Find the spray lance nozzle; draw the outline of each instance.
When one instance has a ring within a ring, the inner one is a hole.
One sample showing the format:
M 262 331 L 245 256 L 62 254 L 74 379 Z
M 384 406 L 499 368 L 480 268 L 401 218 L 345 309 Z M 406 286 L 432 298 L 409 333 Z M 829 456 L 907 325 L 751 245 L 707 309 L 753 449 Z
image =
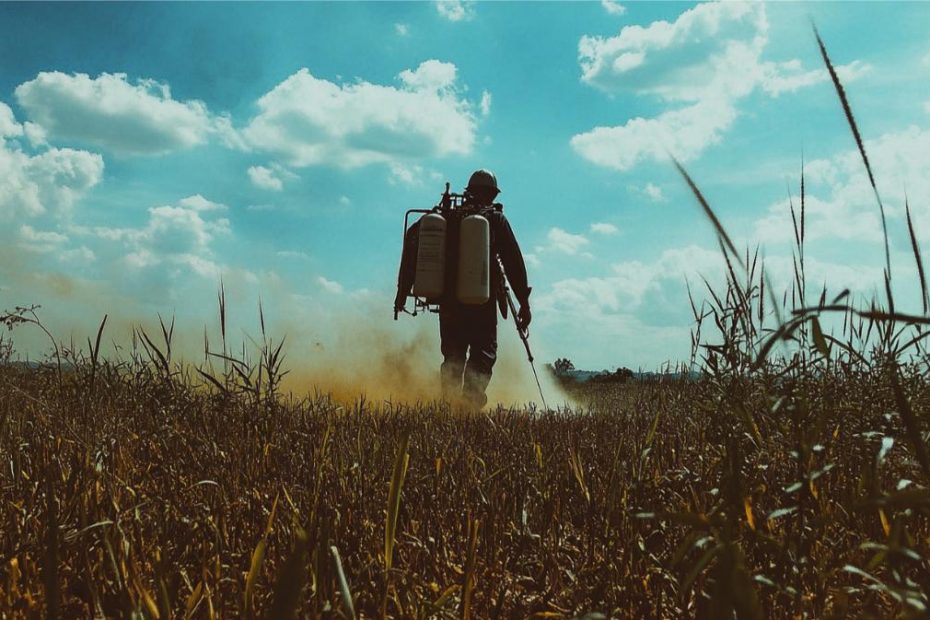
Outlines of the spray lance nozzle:
M 512 316 L 516 329 L 525 349 L 528 361 L 531 367 L 540 395 L 544 408 L 548 411 L 549 409 L 545 399 L 537 371 L 534 362 L 534 357 L 531 350 L 529 342 L 529 332 L 527 326 L 522 326 L 518 317 L 519 314 L 507 283 L 506 272 L 505 268 L 500 256 L 496 257 L 502 276 L 500 282 L 500 294 L 506 301 L 506 306 L 501 306 L 502 313 L 505 319 L 508 318 L 504 308 L 509 308 L 510 315 Z

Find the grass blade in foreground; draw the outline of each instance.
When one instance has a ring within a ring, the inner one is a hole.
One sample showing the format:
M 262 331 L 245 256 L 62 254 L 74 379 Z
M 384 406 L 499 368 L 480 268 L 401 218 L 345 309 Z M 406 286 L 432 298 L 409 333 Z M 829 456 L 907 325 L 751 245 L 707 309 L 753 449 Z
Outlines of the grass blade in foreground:
M 739 263 L 745 272 L 747 268 L 741 259 L 740 255 L 728 234 L 715 214 L 699 189 L 688 173 L 676 158 L 672 157 L 675 166 L 684 179 L 702 207 L 706 215 L 710 220 L 713 225 L 718 236 L 727 249 Z
M 877 187 L 874 175 L 854 116 L 846 95 L 845 90 L 831 61 L 825 46 L 815 24 L 812 24 L 815 36 L 820 52 L 838 96 L 860 154 L 865 166 L 872 189 L 879 207 L 883 231 L 887 277 L 890 282 L 891 276 L 889 240 L 885 211 Z M 889 291 L 889 304 L 893 304 Z
M 400 507 L 401 495 L 410 457 L 407 451 L 409 443 L 409 432 L 402 437 L 396 457 L 389 489 L 386 516 L 384 550 L 384 563 L 386 572 L 391 570 L 393 562 L 393 553 L 395 542 L 397 520 Z

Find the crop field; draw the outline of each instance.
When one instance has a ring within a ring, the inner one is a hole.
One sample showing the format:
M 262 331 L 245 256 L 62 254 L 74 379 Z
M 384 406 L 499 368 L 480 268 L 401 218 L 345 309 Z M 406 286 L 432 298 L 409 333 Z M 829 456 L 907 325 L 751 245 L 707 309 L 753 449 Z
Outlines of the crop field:
M 836 362 L 811 370 L 764 368 L 749 378 L 727 373 L 694 381 L 671 379 L 601 387 L 581 394 L 587 409 L 546 413 L 504 410 L 481 413 L 453 411 L 445 404 L 338 403 L 323 395 L 299 401 L 239 387 L 209 392 L 169 367 L 138 361 L 121 365 L 86 361 L 58 375 L 56 368 L 5 369 L 0 377 L 0 418 L 3 458 L 0 615 L 4 617 L 232 617 L 570 617 L 599 613 L 607 617 L 716 617 L 732 608 L 742 617 L 883 617 L 924 607 L 929 589 L 926 443 L 908 443 L 930 400 L 926 381 L 916 372 Z
M 726 263 L 726 286 L 694 298 L 693 366 L 649 379 L 568 386 L 577 405 L 556 410 L 490 408 L 473 412 L 443 402 L 342 399 L 321 392 L 305 397 L 282 390 L 283 347 L 263 337 L 252 360 L 232 355 L 225 344 L 225 297 L 219 297 L 224 351 L 199 367 L 172 356 L 173 324 L 161 323 L 161 334 L 137 329 L 122 358 L 99 355 L 106 319 L 86 346 L 54 344 L 54 354 L 41 365 L 13 364 L 13 343 L 0 338 L 0 618 L 743 618 L 925 617 L 930 611 L 930 463 L 928 449 L 930 297 L 909 210 L 907 219 L 924 311 L 907 315 L 895 309 L 890 260 L 885 264 L 885 296 L 859 300 L 845 291 L 808 291 L 805 276 L 805 201 L 803 172 L 799 205 L 790 204 L 796 244 L 794 282 L 787 291 L 773 291 L 758 251 L 738 251 L 695 182 L 678 166 L 717 234 Z M 44 329 L 36 308 L 18 308 L 0 315 L 9 329 Z M 843 89 L 821 43 L 821 50 L 874 188 L 871 169 Z

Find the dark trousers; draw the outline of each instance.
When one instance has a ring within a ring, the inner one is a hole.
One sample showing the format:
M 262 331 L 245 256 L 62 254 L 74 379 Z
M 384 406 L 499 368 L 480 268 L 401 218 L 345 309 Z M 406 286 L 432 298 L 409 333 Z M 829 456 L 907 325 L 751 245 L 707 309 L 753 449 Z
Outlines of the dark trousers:
M 440 307 L 440 327 L 441 349 L 444 359 L 441 368 L 441 376 L 443 397 L 450 400 L 457 399 L 460 394 L 468 405 L 481 409 L 487 402 L 486 391 L 497 355 L 497 306 L 493 299 L 487 303 L 476 306 L 460 304 L 446 304 Z

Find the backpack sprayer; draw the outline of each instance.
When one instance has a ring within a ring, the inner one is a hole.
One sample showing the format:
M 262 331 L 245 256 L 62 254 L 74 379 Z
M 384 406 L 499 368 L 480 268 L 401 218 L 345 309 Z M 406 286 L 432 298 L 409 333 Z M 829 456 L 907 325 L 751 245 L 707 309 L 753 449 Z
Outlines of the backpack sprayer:
M 450 221 L 458 220 L 459 239 L 455 299 L 464 304 L 479 305 L 490 301 L 490 223 L 487 215 L 503 209 L 502 205 L 480 206 L 468 200 L 465 194 L 450 193 L 450 183 L 446 182 L 445 190 L 438 204 L 430 209 L 410 209 L 405 212 L 403 241 L 404 255 L 398 279 L 398 300 L 403 295 L 403 302 L 409 294 L 409 287 L 403 284 L 404 274 L 403 263 L 408 251 L 407 238 L 411 227 L 409 220 L 411 213 L 423 213 L 418 223 L 415 278 L 412 287 L 414 307 L 412 312 L 406 311 L 404 303 L 395 303 L 394 316 L 395 321 L 401 311 L 416 316 L 419 310 L 437 313 L 440 301 L 451 298 L 452 291 L 446 291 L 447 228 Z M 529 343 L 528 329 L 521 327 L 517 321 L 517 311 L 506 281 L 506 274 L 500 256 L 494 256 L 502 276 L 499 281 L 498 302 L 503 317 L 506 321 L 508 307 L 524 346 L 538 387 L 543 406 L 548 409 L 535 366 Z
M 412 291 L 414 299 L 414 310 L 409 314 L 416 316 L 419 310 L 437 313 L 440 300 L 451 298 L 450 291 L 446 291 L 447 231 L 452 220 L 459 220 L 459 242 L 458 275 L 455 296 L 462 303 L 479 305 L 487 302 L 490 298 L 489 284 L 490 224 L 486 216 L 494 207 L 479 207 L 467 201 L 465 194 L 454 194 L 450 192 L 450 183 L 446 181 L 446 188 L 439 203 L 430 209 L 410 209 L 406 211 L 404 223 L 404 252 L 408 251 L 407 236 L 411 228 L 409 220 L 412 213 L 424 213 L 418 223 L 415 263 L 416 267 Z M 401 288 L 404 274 L 400 272 L 397 285 Z M 399 311 L 407 311 L 395 307 L 395 321 Z

